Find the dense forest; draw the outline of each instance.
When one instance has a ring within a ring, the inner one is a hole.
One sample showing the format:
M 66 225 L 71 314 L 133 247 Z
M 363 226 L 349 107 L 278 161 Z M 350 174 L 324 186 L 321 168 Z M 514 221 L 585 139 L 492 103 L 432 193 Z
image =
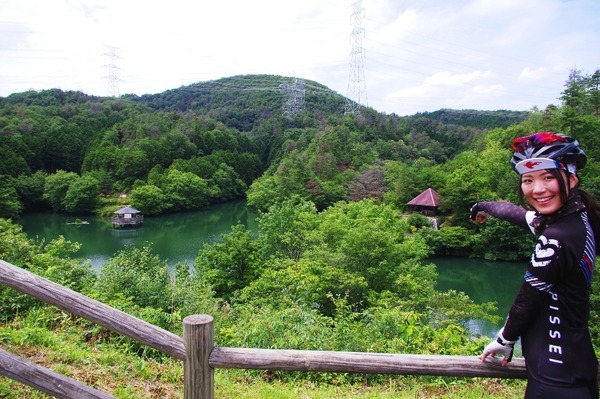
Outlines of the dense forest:
M 344 116 L 345 98 L 314 82 L 305 83 L 304 106 L 293 116 L 283 114 L 286 92 L 280 88 L 286 77 L 253 75 L 235 77 L 197 84 L 154 95 L 125 95 L 118 99 L 92 97 L 80 92 L 64 92 L 59 90 L 19 93 L 0 99 L 0 149 L 4 155 L 0 161 L 0 216 L 15 217 L 23 212 L 47 210 L 77 214 L 96 213 L 110 203 L 109 199 L 123 193 L 131 194 L 132 205 L 149 215 L 193 209 L 246 196 L 249 186 L 269 184 L 271 175 L 285 176 L 284 188 L 268 201 L 258 199 L 260 189 L 253 189 L 253 205 L 266 210 L 277 199 L 289 196 L 291 190 L 316 203 L 321 210 L 341 199 L 355 199 L 389 188 L 380 175 L 385 162 L 401 160 L 406 166 L 423 161 L 439 166 L 469 148 L 476 139 L 493 128 L 504 127 L 523 121 L 529 113 L 504 111 L 446 110 L 401 118 L 395 115 L 384 115 L 367 108 L 359 118 Z M 425 182 L 413 182 L 417 187 L 405 191 L 404 198 L 415 194 Z
M 469 334 L 466 325 L 471 318 L 487 318 L 493 304 L 476 305 L 463 293 L 435 291 L 436 269 L 426 260 L 432 256 L 471 256 L 489 259 L 520 260 L 529 254 L 532 242 L 525 232 L 495 219 L 481 225 L 470 224 L 467 211 L 476 200 L 516 200 L 516 176 L 509 166 L 509 144 L 514 137 L 538 131 L 560 131 L 576 137 L 587 151 L 588 163 L 580 174 L 582 186 L 600 198 L 600 74 L 572 70 L 559 97 L 562 103 L 524 112 L 509 111 L 443 110 L 401 117 L 363 108 L 360 115 L 344 115 L 345 98 L 315 82 L 306 82 L 305 106 L 294 115 L 282 113 L 289 78 L 263 75 L 239 76 L 188 86 L 154 95 L 101 98 L 57 90 L 20 93 L 0 99 L 0 152 L 0 249 L 0 257 L 179 334 L 183 317 L 194 312 L 215 315 L 217 345 L 228 346 L 442 354 L 479 354 L 483 340 Z M 133 205 L 148 215 L 195 209 L 237 198 L 247 198 L 247 204 L 261 210 L 257 238 L 239 224 L 219 242 L 202 247 L 193 265 L 178 265 L 173 274 L 150 247 L 122 249 L 96 274 L 87 263 L 70 257 L 78 245 L 59 239 L 46 244 L 25 237 L 17 223 L 20 213 L 43 210 L 76 214 L 109 212 L 117 205 L 114 199 L 125 192 Z M 5 288 L 0 288 L 0 313 L 12 331 L 43 319 L 50 329 L 56 328 L 57 313 Z M 430 186 L 438 192 L 443 203 L 437 230 L 422 215 L 406 212 L 407 202 Z M 111 341 L 133 354 L 160 358 L 99 329 L 75 323 L 86 345 Z M 594 342 L 600 346 L 600 284 L 594 280 L 592 323 Z M 4 344 L 18 346 L 18 336 L 5 332 Z M 330 377 L 311 376 L 316 380 L 331 382 Z

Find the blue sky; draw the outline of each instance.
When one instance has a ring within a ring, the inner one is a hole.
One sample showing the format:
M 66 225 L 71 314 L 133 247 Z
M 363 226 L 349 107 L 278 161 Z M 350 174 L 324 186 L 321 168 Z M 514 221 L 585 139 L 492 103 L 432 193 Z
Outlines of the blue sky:
M 108 95 L 109 63 L 114 62 L 119 93 L 156 93 L 194 83 L 245 74 L 271 74 L 314 80 L 346 96 L 349 82 L 353 0 L 253 0 L 192 1 L 188 0 L 5 0 L 0 3 L 0 97 L 22 91 L 55 88 L 78 90 L 95 95 Z M 498 109 L 525 110 L 557 103 L 571 69 L 579 69 L 589 75 L 600 67 L 600 0 L 362 0 L 362 18 L 366 97 L 363 102 L 381 112 L 406 115 L 443 108 L 493 110 Z M 114 47 L 117 58 L 109 59 L 109 47 Z

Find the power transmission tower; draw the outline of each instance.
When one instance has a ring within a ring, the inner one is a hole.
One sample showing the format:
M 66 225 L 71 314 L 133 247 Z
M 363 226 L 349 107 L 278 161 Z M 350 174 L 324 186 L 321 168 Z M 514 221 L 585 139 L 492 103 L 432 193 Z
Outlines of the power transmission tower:
M 109 57 L 109 64 L 104 66 L 108 68 L 108 76 L 106 77 L 108 80 L 107 92 L 108 96 L 116 97 L 120 94 L 119 92 L 118 83 L 120 79 L 117 76 L 117 72 L 120 68 L 116 64 L 116 60 L 121 57 L 116 55 L 116 51 L 118 48 L 106 45 L 104 45 L 108 48 L 108 52 L 102 55 Z
M 362 45 L 362 40 L 364 36 L 364 30 L 362 27 L 362 19 L 364 16 L 364 9 L 362 6 L 362 0 L 356 0 L 353 5 L 353 10 L 351 16 L 352 27 L 351 38 L 351 44 L 350 59 L 349 63 L 350 67 L 345 114 L 358 115 L 362 106 L 367 104 L 367 96 L 364 64 L 365 54 L 365 50 Z
M 278 86 L 283 93 L 285 100 L 282 109 L 283 115 L 289 118 L 292 118 L 304 110 L 305 98 L 305 81 L 302 79 L 294 78 L 294 82 L 290 85 L 283 83 Z

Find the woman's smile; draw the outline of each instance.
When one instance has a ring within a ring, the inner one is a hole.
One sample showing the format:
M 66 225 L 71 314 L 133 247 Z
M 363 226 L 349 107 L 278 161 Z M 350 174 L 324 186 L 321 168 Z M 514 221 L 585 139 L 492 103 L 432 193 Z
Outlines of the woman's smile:
M 548 196 L 550 197 L 536 198 L 535 199 L 536 203 L 543 205 L 551 201 L 554 197 L 555 196 Z

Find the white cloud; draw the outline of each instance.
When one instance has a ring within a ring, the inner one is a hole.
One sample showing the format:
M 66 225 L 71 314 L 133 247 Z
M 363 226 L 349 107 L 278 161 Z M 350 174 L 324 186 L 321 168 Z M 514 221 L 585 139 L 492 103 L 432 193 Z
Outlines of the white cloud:
M 487 79 L 493 76 L 493 73 L 489 71 L 475 71 L 466 73 L 454 74 L 446 71 L 435 74 L 425 79 L 425 84 L 432 86 L 462 86 L 477 80 Z
M 532 81 L 537 81 L 542 79 L 549 74 L 549 70 L 547 67 L 543 66 L 535 69 L 535 70 L 528 67 L 524 68 L 519 75 L 519 79 L 527 81 L 527 80 Z
M 472 92 L 477 95 L 496 96 L 500 96 L 505 94 L 506 92 L 505 88 L 500 84 L 492 84 L 490 85 L 477 85 L 473 87 Z
M 424 85 L 420 85 L 422 86 L 418 86 L 408 87 L 403 89 L 389 94 L 388 97 L 389 99 L 402 98 L 422 98 L 430 96 L 431 91 L 429 87 Z

